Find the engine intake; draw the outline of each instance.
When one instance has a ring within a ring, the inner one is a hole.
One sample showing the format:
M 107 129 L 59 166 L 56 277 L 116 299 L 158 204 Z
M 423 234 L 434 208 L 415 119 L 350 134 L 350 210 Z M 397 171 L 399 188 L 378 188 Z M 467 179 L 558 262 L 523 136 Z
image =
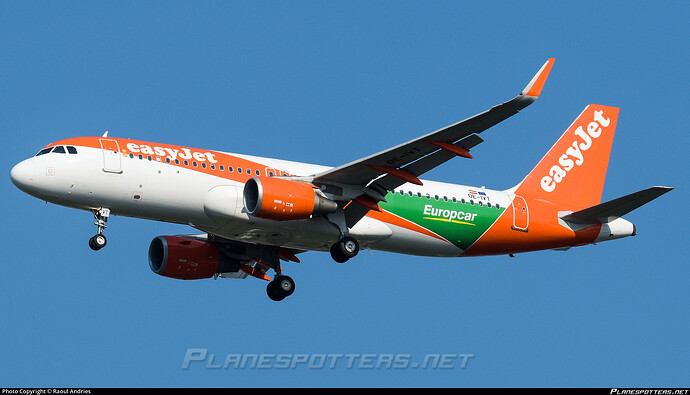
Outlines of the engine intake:
M 212 243 L 195 239 L 176 236 L 158 236 L 152 240 L 149 250 L 149 266 L 154 273 L 167 277 L 178 279 L 199 279 L 210 278 L 221 270 L 221 255 L 216 245 Z
M 250 214 L 258 217 L 277 220 L 291 220 L 306 219 L 315 214 L 325 214 L 337 211 L 337 203 L 322 196 L 316 191 L 312 185 L 306 183 L 270 177 L 253 177 L 246 182 L 243 193 L 244 205 L 245 210 Z

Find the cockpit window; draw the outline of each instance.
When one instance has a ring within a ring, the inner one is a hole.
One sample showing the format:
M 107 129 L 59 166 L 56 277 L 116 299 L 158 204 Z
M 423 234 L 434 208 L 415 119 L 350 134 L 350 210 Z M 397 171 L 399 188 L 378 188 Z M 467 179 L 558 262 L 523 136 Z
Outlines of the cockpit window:
M 76 147 L 72 146 L 53 146 L 42 149 L 34 156 L 38 156 L 50 153 L 50 152 L 57 153 L 66 154 L 64 153 L 73 154 L 77 154 L 77 150 Z
M 47 147 L 49 148 L 45 148 L 38 152 L 35 156 L 38 156 L 46 154 L 52 151 L 54 147 Z

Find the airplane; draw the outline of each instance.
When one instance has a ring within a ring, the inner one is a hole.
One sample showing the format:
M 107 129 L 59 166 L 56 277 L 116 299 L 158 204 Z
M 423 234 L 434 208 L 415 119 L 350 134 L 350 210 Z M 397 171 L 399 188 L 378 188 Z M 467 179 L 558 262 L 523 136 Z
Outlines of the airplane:
M 601 198 L 619 111 L 616 107 L 592 104 L 586 106 L 548 152 L 522 181 L 508 190 L 494 190 L 418 179 L 426 172 L 454 158 L 473 159 L 469 151 L 484 141 L 479 134 L 530 106 L 539 96 L 556 59 L 548 59 L 517 97 L 467 119 L 377 153 L 337 167 L 332 167 L 182 146 L 103 136 L 67 138 L 50 144 L 12 168 L 10 178 L 19 189 L 41 200 L 94 213 L 97 232 L 87 243 L 96 252 L 108 243 L 104 234 L 110 214 L 188 225 L 204 234 L 156 236 L 151 242 L 148 253 L 149 266 L 154 273 L 175 279 L 244 278 L 250 276 L 267 281 L 266 292 L 271 300 L 281 301 L 295 292 L 294 280 L 283 273 L 282 262 L 301 262 L 296 255 L 308 251 L 329 251 L 333 260 L 341 264 L 355 257 L 361 248 L 420 256 L 461 257 L 514 254 L 545 249 L 561 250 L 636 235 L 636 227 L 621 216 L 674 189 L 657 185 L 601 204 Z

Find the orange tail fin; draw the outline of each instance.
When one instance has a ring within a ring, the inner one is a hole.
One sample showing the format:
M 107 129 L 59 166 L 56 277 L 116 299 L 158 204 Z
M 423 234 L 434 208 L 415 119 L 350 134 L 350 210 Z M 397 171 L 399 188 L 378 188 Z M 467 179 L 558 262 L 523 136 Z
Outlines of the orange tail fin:
M 515 194 L 521 196 L 544 199 L 556 203 L 566 203 L 574 210 L 600 204 L 609 159 L 619 111 L 619 108 L 592 104 L 586 107 L 555 144 L 521 183 L 516 188 Z

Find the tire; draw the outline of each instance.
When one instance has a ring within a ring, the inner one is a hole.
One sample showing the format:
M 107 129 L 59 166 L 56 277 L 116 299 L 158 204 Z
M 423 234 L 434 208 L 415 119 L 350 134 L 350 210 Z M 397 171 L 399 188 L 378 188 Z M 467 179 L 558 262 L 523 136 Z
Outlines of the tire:
M 331 256 L 334 261 L 338 263 L 344 263 L 348 261 L 349 257 L 345 256 L 342 251 L 339 245 L 339 243 L 334 243 L 330 250 L 330 252 Z
M 350 237 L 345 237 L 338 242 L 338 243 L 343 254 L 349 258 L 353 258 L 358 254 L 359 250 L 359 244 L 354 238 Z
M 332 258 L 339 263 L 344 263 L 358 254 L 359 250 L 359 244 L 354 238 L 350 237 L 344 237 L 337 242 L 332 246 L 330 250 Z
M 92 250 L 97 251 L 101 249 L 106 246 L 107 242 L 107 241 L 106 237 L 102 234 L 98 234 L 93 236 L 93 237 L 89 239 L 89 246 Z
M 284 296 L 281 296 L 278 291 L 276 285 L 276 281 L 272 281 L 268 283 L 266 291 L 269 298 L 274 301 L 280 301 L 284 299 Z
M 276 286 L 280 293 L 284 294 L 284 297 L 291 296 L 295 289 L 295 284 L 292 278 L 288 276 L 280 276 L 274 281 L 278 281 Z
M 295 288 L 295 284 L 291 277 L 287 276 L 280 276 L 267 284 L 267 294 L 271 300 L 276 301 L 280 301 L 289 296 L 294 292 Z

